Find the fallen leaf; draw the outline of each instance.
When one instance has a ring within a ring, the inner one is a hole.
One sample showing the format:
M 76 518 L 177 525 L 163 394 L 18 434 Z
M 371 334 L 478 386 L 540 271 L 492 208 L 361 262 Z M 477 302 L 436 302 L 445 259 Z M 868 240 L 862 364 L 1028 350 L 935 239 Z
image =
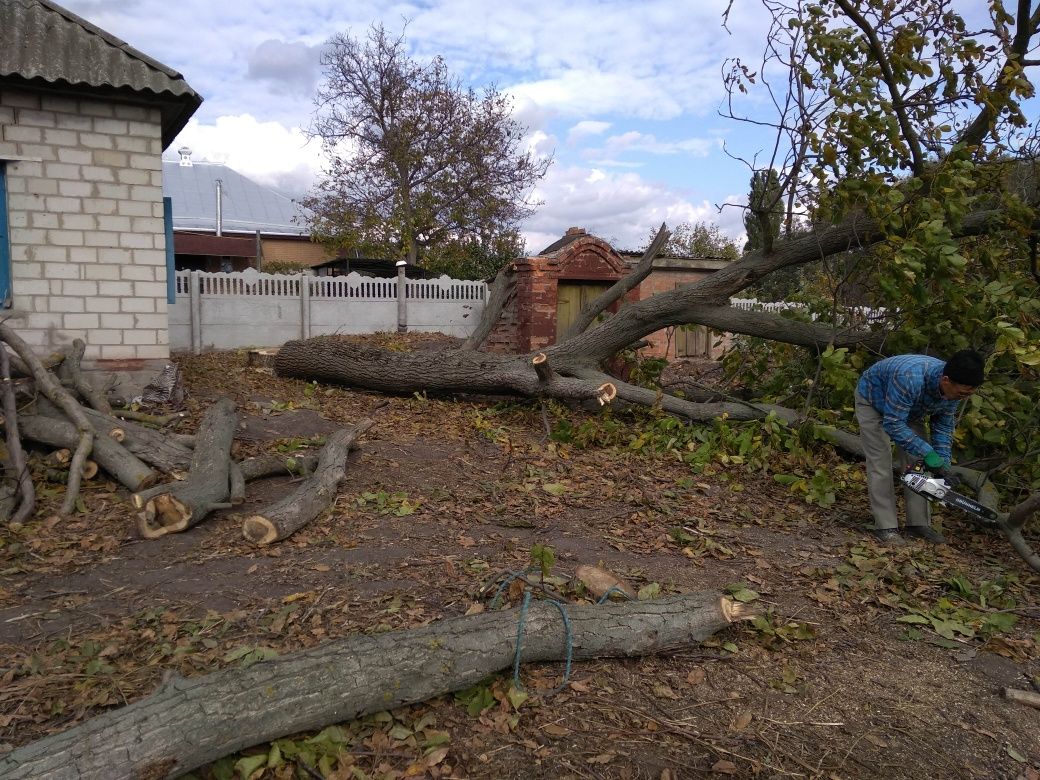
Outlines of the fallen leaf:
M 1010 758 L 1015 761 L 1023 764 L 1027 762 L 1027 758 L 1015 749 L 1009 744 L 1005 744 L 1005 751 Z
M 744 730 L 751 722 L 753 718 L 753 714 L 749 711 L 745 711 L 739 715 L 730 723 L 730 729 L 737 732 Z
M 738 769 L 736 765 L 732 762 L 727 760 L 718 760 L 711 768 L 714 773 L 718 774 L 733 775 L 737 773 Z
M 680 697 L 668 686 L 663 684 L 654 685 L 653 691 L 654 695 L 661 698 L 676 700 Z
M 706 672 L 704 668 L 700 667 L 696 667 L 688 673 L 686 680 L 688 684 L 695 686 L 703 683 L 706 679 Z

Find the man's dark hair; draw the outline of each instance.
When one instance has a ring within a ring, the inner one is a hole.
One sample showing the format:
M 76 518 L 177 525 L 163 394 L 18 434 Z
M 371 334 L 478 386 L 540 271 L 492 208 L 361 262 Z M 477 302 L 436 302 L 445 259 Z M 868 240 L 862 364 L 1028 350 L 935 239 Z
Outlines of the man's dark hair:
M 978 387 L 983 383 L 985 378 L 984 371 L 985 361 L 979 353 L 973 350 L 960 350 L 952 355 L 945 364 L 943 371 L 943 375 L 947 376 L 952 382 L 971 387 Z

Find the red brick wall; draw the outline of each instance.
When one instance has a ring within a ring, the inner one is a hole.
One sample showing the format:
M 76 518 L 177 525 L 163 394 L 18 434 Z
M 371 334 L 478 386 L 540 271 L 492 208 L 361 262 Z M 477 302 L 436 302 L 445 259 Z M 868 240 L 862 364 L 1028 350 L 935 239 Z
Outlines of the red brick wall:
M 623 261 L 605 241 L 593 236 L 583 235 L 552 255 L 520 258 L 513 262 L 516 276 L 516 294 L 488 339 L 486 348 L 492 351 L 523 354 L 541 349 L 554 343 L 556 330 L 557 286 L 559 281 L 614 282 L 628 271 Z
M 516 276 L 516 294 L 487 340 L 485 349 L 496 352 L 519 354 L 536 351 L 554 343 L 556 330 L 557 288 L 559 281 L 614 282 L 630 270 L 607 242 L 594 236 L 582 235 L 552 255 L 520 258 L 513 262 Z M 635 302 L 659 293 L 673 290 L 677 285 L 695 282 L 705 277 L 709 271 L 654 270 L 643 282 L 626 296 L 625 301 Z M 676 357 L 676 338 L 665 328 L 646 337 L 651 346 L 641 351 L 642 356 L 666 357 L 672 359 Z M 616 311 L 620 304 L 616 302 L 609 310 Z

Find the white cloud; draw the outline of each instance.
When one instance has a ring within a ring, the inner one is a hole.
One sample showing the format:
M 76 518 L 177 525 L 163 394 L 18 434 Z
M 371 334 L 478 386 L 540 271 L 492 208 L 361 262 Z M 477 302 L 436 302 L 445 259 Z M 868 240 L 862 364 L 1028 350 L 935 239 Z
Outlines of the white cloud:
M 690 138 L 677 141 L 660 141 L 653 135 L 635 131 L 629 131 L 622 134 L 611 136 L 606 139 L 602 149 L 588 149 L 583 153 L 587 156 L 597 156 L 605 153 L 614 155 L 628 151 L 641 152 L 659 155 L 683 153 L 698 157 L 705 157 L 722 148 L 722 138 Z
M 611 127 L 611 123 L 606 121 L 582 120 L 571 127 L 568 132 L 567 141 L 568 144 L 573 144 L 588 137 L 600 135 Z
M 578 226 L 613 243 L 617 249 L 634 249 L 646 242 L 648 234 L 662 223 L 673 224 L 702 221 L 717 224 L 730 237 L 739 238 L 744 234 L 739 208 L 724 208 L 721 212 L 708 201 L 692 202 L 684 192 L 660 182 L 649 181 L 632 172 L 615 172 L 572 166 L 565 168 L 553 168 L 537 187 L 532 197 L 545 203 L 525 225 L 523 231 L 530 252 L 537 252 L 562 236 L 569 227 Z M 737 204 L 742 200 L 741 196 L 728 196 L 725 202 Z
M 214 124 L 204 124 L 192 119 L 166 154 L 184 145 L 191 148 L 194 159 L 221 162 L 253 180 L 295 196 L 307 193 L 322 168 L 323 159 L 319 143 L 308 140 L 299 127 L 287 127 L 277 122 L 261 122 L 252 116 L 244 115 L 219 117 Z

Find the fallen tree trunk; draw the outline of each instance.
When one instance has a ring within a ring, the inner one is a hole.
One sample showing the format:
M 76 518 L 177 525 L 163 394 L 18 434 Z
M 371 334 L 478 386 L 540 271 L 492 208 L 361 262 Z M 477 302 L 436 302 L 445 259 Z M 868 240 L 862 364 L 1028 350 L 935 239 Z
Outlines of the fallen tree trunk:
M 136 492 L 147 488 L 156 482 L 158 475 L 144 463 L 129 452 L 113 439 L 107 436 L 98 436 L 93 444 L 92 457 L 105 472 L 129 490 Z M 53 447 L 74 448 L 79 440 L 79 434 L 74 426 L 67 421 L 36 415 L 21 415 L 18 420 L 23 438 Z M 83 471 L 85 460 L 77 466 L 74 462 L 69 464 L 69 471 L 77 467 L 77 482 Z
M 153 490 L 146 501 L 139 495 L 134 496 L 134 505 L 143 509 L 138 518 L 138 530 L 143 538 L 152 539 L 173 532 L 180 532 L 198 523 L 210 512 L 218 508 L 230 507 L 230 451 L 237 421 L 234 402 L 228 398 L 221 398 L 208 409 L 201 422 L 196 437 L 196 446 L 187 478 L 183 481 L 167 485 L 167 489 L 156 494 Z
M 512 609 L 449 619 L 413 630 L 354 636 L 302 652 L 193 679 L 173 678 L 148 698 L 93 719 L 73 729 L 17 749 L 0 758 L 0 780 L 46 780 L 73 777 L 95 777 L 110 780 L 175 777 L 214 760 L 259 743 L 427 699 L 474 684 L 513 663 L 520 610 Z M 575 659 L 640 656 L 687 647 L 748 616 L 747 608 L 717 594 L 697 593 L 654 600 L 566 607 Z M 566 633 L 559 611 L 550 605 L 535 603 L 525 619 L 521 659 L 526 662 L 561 660 L 566 656 Z
M 351 428 L 337 431 L 328 437 L 313 474 L 298 487 L 296 491 L 252 516 L 246 518 L 243 523 L 243 535 L 246 539 L 259 545 L 265 545 L 286 538 L 324 512 L 333 504 L 346 475 L 346 462 L 348 454 L 359 436 L 373 425 L 373 421 L 366 418 Z

